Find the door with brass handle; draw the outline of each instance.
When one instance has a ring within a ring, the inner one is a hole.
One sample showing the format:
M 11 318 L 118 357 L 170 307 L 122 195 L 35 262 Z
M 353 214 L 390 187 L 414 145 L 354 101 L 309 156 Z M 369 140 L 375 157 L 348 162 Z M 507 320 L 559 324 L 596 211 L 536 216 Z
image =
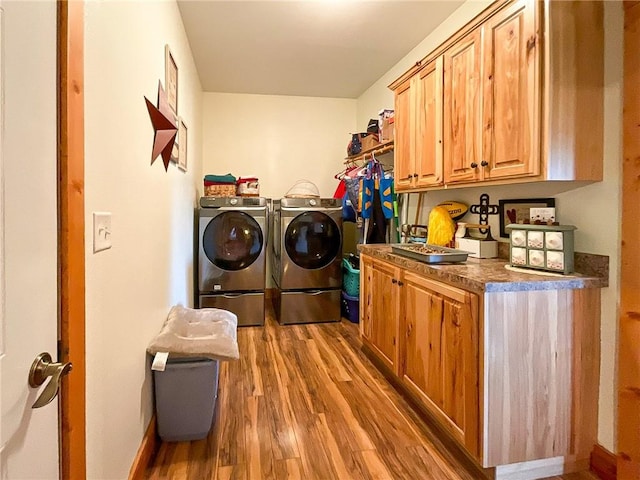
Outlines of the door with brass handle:
M 53 363 L 51 355 L 45 352 L 38 355 L 32 364 L 29 374 L 29 385 L 33 388 L 41 386 L 49 376 L 51 377 L 50 381 L 32 406 L 32 408 L 39 408 L 44 406 L 51 402 L 56 396 L 59 390 L 61 378 L 72 370 L 72 362 L 60 363 Z

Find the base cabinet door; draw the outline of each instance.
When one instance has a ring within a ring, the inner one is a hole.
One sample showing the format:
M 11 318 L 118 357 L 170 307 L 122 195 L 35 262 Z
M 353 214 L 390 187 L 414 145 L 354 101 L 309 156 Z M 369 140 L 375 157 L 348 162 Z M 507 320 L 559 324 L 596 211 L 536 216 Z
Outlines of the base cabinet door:
M 398 333 L 400 309 L 399 286 L 400 268 L 387 263 L 370 259 L 365 256 L 361 269 L 361 273 L 364 277 L 361 283 L 362 295 L 361 301 L 362 317 L 362 334 L 369 347 L 373 349 L 381 361 L 394 372 L 398 372 Z
M 404 320 L 403 324 L 404 330 L 402 382 L 461 444 L 475 457 L 479 458 L 479 412 L 478 327 L 478 297 L 474 294 L 410 273 L 405 273 L 403 279 Z

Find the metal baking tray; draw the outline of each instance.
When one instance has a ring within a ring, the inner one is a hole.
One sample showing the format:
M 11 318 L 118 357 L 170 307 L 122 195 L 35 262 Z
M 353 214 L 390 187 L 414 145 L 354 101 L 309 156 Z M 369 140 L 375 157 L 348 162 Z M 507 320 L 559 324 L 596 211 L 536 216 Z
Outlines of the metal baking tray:
M 410 244 L 391 244 L 392 253 L 414 259 L 422 262 L 431 264 L 450 263 L 455 263 L 466 262 L 469 252 L 460 250 L 433 245 L 418 243 Z

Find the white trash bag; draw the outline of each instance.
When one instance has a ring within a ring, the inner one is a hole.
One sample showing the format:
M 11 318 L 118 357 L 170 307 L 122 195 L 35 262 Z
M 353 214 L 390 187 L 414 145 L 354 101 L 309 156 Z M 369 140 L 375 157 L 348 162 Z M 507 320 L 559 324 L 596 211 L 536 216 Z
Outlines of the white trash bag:
M 153 355 L 162 352 L 187 357 L 203 357 L 218 360 L 234 360 L 239 358 L 239 353 L 237 339 L 237 316 L 231 312 L 215 308 L 192 309 L 179 305 L 172 307 L 159 333 L 151 342 L 147 348 L 147 352 Z

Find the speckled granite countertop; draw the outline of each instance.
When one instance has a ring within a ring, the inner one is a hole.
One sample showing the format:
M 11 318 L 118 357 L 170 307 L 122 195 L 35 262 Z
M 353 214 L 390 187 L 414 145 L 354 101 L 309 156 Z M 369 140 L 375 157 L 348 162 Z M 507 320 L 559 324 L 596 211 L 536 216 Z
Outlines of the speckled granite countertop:
M 593 268 L 585 266 L 585 270 L 590 270 L 589 274 L 575 273 L 569 275 L 547 274 L 537 271 L 531 274 L 506 269 L 507 261 L 503 259 L 478 259 L 469 257 L 465 263 L 455 264 L 428 264 L 392 253 L 390 245 L 386 244 L 359 245 L 358 250 L 363 254 L 384 260 L 414 272 L 419 273 L 468 290 L 491 292 L 568 289 L 593 288 L 600 288 L 608 286 L 608 257 L 594 256 L 599 268 Z M 580 270 L 580 265 L 576 264 L 576 270 Z M 606 265 L 601 265 L 606 260 Z

